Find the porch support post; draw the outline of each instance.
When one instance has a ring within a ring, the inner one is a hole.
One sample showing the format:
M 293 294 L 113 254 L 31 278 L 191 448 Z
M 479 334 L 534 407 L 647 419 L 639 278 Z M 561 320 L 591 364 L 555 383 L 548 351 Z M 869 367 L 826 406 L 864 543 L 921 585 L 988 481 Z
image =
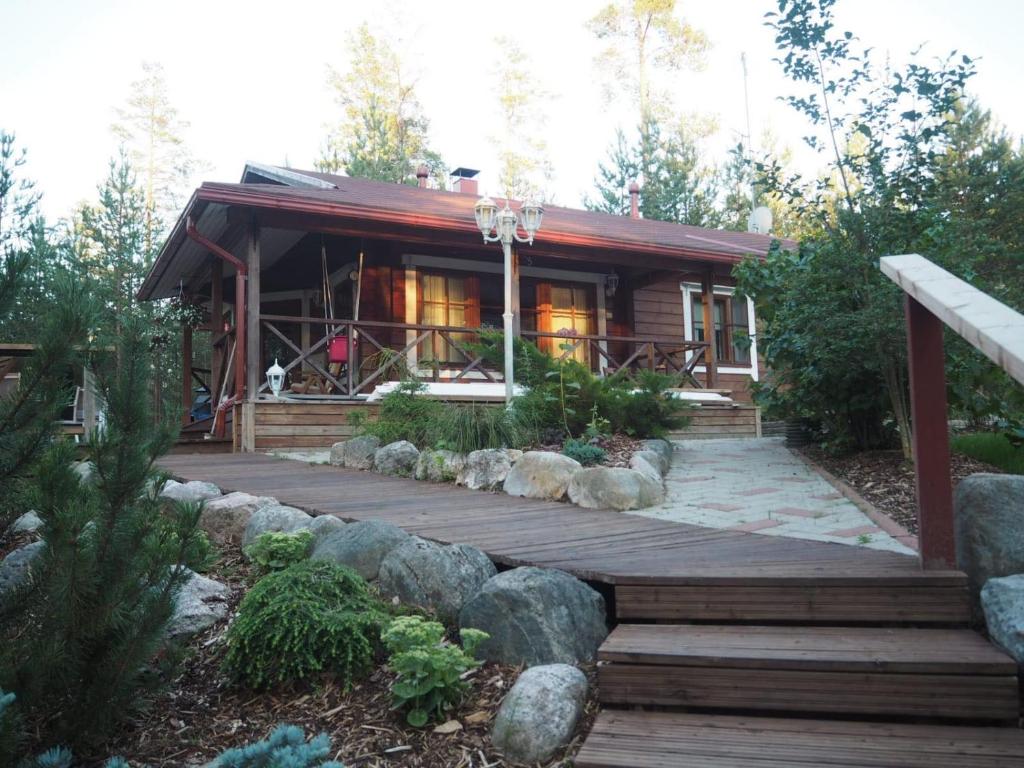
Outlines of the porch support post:
M 192 377 L 192 346 L 193 336 L 192 327 L 186 323 L 182 323 L 182 389 L 181 420 L 182 426 L 187 426 L 191 423 Z
M 956 567 L 956 562 L 945 377 L 942 321 L 913 298 L 906 294 L 905 303 L 907 329 L 914 458 L 921 562 L 924 569 L 951 569 Z
M 211 341 L 223 332 L 223 261 L 215 256 L 211 262 L 210 337 Z M 223 372 L 224 354 L 224 342 L 220 345 L 211 347 L 210 399 L 213 411 L 216 412 L 221 384 L 221 377 Z
M 714 309 L 714 269 L 709 267 L 704 271 L 702 279 L 702 299 L 704 338 L 709 345 L 705 350 L 706 385 L 708 389 L 717 388 L 718 384 L 715 342 Z
M 247 328 L 246 349 L 247 370 L 245 378 L 246 398 L 251 401 L 256 401 L 262 373 L 260 341 L 261 333 L 260 318 L 260 230 L 255 221 L 251 221 L 248 230 L 247 258 L 248 274 L 245 315 Z

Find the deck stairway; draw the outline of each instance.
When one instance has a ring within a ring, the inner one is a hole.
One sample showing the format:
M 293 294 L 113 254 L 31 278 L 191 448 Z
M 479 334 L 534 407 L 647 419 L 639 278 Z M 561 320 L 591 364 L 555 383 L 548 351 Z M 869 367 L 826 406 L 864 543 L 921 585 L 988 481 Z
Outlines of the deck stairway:
M 934 582 L 902 585 L 868 577 L 833 585 L 751 581 L 733 586 L 617 584 L 616 612 L 621 622 L 599 650 L 598 684 L 602 710 L 574 763 L 577 768 L 775 768 L 823 766 L 966 768 L 1024 766 L 1024 732 L 1018 729 L 1020 705 L 1015 662 L 967 626 L 970 612 L 957 574 Z

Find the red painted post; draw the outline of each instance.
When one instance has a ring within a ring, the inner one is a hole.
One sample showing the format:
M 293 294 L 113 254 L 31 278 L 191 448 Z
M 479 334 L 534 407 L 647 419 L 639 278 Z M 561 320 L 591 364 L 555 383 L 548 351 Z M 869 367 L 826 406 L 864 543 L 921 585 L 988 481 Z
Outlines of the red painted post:
M 907 327 L 911 401 L 920 551 L 922 566 L 926 569 L 953 569 L 956 564 L 946 391 L 944 368 L 943 325 L 939 319 L 908 294 L 905 302 Z

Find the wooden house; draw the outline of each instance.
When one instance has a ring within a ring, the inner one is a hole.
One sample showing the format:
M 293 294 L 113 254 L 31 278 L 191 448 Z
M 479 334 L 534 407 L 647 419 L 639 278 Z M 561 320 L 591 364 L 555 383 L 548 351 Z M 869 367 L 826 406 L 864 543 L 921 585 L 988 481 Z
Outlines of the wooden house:
M 203 183 L 191 196 L 139 292 L 142 299 L 187 297 L 207 309 L 213 357 L 203 376 L 218 406 L 217 426 L 193 423 L 185 408 L 186 433 L 204 436 L 229 424 L 236 450 L 328 445 L 350 433 L 346 414 L 372 409 L 372 393 L 405 366 L 426 380 L 454 384 L 501 382 L 501 373 L 488 367 L 464 346 L 479 328 L 502 328 L 503 267 L 501 246 L 484 243 L 473 216 L 479 193 L 473 172 L 460 168 L 451 191 L 429 189 L 424 171 L 417 187 L 250 163 L 238 183 Z M 695 398 L 711 400 L 693 424 L 697 434 L 752 434 L 757 428 L 756 410 L 750 404 L 750 382 L 764 374 L 757 355 L 755 306 L 734 293 L 731 267 L 749 254 L 764 255 L 773 240 L 767 235 L 715 230 L 640 219 L 634 184 L 632 217 L 549 206 L 533 244 L 516 246 L 513 255 L 514 332 L 553 354 L 573 356 L 603 376 L 638 366 L 677 374 L 681 386 L 706 393 Z M 285 400 L 270 398 L 265 372 L 276 360 L 286 372 Z M 195 374 L 191 333 L 185 333 L 183 393 L 189 403 Z M 479 394 L 486 386 L 447 391 Z M 707 342 L 705 329 L 714 325 L 714 343 Z

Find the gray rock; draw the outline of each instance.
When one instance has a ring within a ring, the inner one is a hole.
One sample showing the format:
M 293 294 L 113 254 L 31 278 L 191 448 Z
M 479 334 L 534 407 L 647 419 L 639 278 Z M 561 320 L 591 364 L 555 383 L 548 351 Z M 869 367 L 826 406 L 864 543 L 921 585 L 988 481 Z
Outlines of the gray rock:
M 412 477 L 416 467 L 419 456 L 419 451 L 411 442 L 403 440 L 394 442 L 377 449 L 374 455 L 373 464 L 374 470 L 382 474 L 407 477 Z
M 79 477 L 81 482 L 89 483 L 90 482 L 94 482 L 95 470 L 95 466 L 92 462 L 86 461 L 79 461 L 71 464 L 73 470 Z
M 308 527 L 314 536 L 314 546 L 329 535 L 345 527 L 344 521 L 330 514 L 325 514 L 313 518 Z
M 629 462 L 629 468 L 642 473 L 656 482 L 661 483 L 663 478 L 662 474 L 657 465 L 651 462 L 654 461 L 660 463 L 660 458 L 657 454 L 647 451 L 640 451 L 633 454 Z
M 29 577 L 32 564 L 45 548 L 46 544 L 42 541 L 37 541 L 26 545 L 12 551 L 6 555 L 0 563 L 0 595 L 21 585 Z
M 513 465 L 524 455 L 524 451 L 518 449 L 514 449 L 508 448 L 504 449 L 508 456 L 510 461 Z
M 385 596 L 396 597 L 403 603 L 433 611 L 442 622 L 450 625 L 457 622 L 459 612 L 466 601 L 475 595 L 486 581 L 496 574 L 495 566 L 483 552 L 467 545 L 458 544 L 445 546 L 416 537 L 411 537 L 392 550 L 382 560 L 379 571 L 378 586 Z
M 43 522 L 36 512 L 30 510 L 16 519 L 11 526 L 12 533 L 34 533 L 42 527 Z
M 989 474 L 970 475 L 957 485 L 954 495 L 955 532 L 958 567 L 967 574 L 975 607 L 982 586 L 991 578 L 1007 576 L 1024 572 L 1024 476 Z
M 565 497 L 572 475 L 583 467 L 578 461 L 561 454 L 544 451 L 529 451 L 514 463 L 504 482 L 504 491 L 510 495 L 541 499 L 559 500 Z
M 424 480 L 432 482 L 455 482 L 466 463 L 466 455 L 448 450 L 425 450 L 420 452 L 417 462 L 414 475 L 417 480 Z
M 314 518 L 303 511 L 295 508 L 277 504 L 257 509 L 250 518 L 243 534 L 242 543 L 243 548 L 248 546 L 262 534 L 268 532 L 284 532 L 289 533 L 304 529 L 308 529 Z
M 325 559 L 351 568 L 369 581 L 377 579 L 382 561 L 393 549 L 410 538 L 409 534 L 388 522 L 377 520 L 369 520 L 349 524 L 324 538 L 315 545 L 311 559 Z
M 664 462 L 666 473 L 671 464 L 673 459 L 674 447 L 670 441 L 663 439 L 657 438 L 655 439 L 646 439 L 641 441 L 644 450 L 649 450 L 659 454 Z
M 509 452 L 503 449 L 484 449 L 470 452 L 466 458 L 466 463 L 456 480 L 457 484 L 472 489 L 495 490 L 501 488 L 512 466 L 512 461 Z
M 202 632 L 225 617 L 229 608 L 230 588 L 219 582 L 190 571 L 191 577 L 184 584 L 179 592 L 173 613 L 165 632 L 170 639 L 180 640 Z
M 380 439 L 371 435 L 365 435 L 334 444 L 331 450 L 330 463 L 337 466 L 343 466 L 347 468 L 366 470 L 372 469 L 375 451 L 380 447 Z
M 670 462 L 665 460 L 663 454 L 653 450 L 647 449 L 637 451 L 631 455 L 631 464 L 633 458 L 642 459 L 657 470 L 660 476 L 666 475 L 670 467 Z
M 553 664 L 529 668 L 522 673 L 503 701 L 495 719 L 492 735 L 492 744 L 509 760 L 516 763 L 530 764 L 545 763 L 569 743 L 584 709 L 588 685 L 586 677 L 578 668 L 565 664 Z
M 465 604 L 459 616 L 460 628 L 476 628 L 488 633 L 491 637 L 480 645 L 479 656 L 498 663 L 535 665 L 557 663 L 574 664 L 595 658 L 598 648 L 607 635 L 604 600 L 601 595 L 582 582 L 562 571 L 532 567 L 522 567 L 500 573 L 486 582 L 478 593 Z
M 618 467 L 595 467 L 581 470 L 574 474 L 568 489 L 570 501 L 584 508 L 626 510 L 645 508 L 661 503 L 664 499 L 665 491 L 661 482 L 637 470 Z
M 217 486 L 211 483 L 200 481 L 190 481 L 183 484 L 169 479 L 160 493 L 162 497 L 184 502 L 198 502 L 220 497 L 222 492 Z
M 253 514 L 258 510 L 264 507 L 277 504 L 277 500 L 270 497 L 258 497 L 245 493 L 235 492 L 211 500 L 206 503 L 200 517 L 200 527 L 207 533 L 211 542 L 218 546 L 233 545 L 241 545 L 246 528 Z
M 1020 664 L 1024 664 L 1024 573 L 1010 576 L 990 579 L 982 589 L 980 599 L 990 638 L 1005 650 Z

